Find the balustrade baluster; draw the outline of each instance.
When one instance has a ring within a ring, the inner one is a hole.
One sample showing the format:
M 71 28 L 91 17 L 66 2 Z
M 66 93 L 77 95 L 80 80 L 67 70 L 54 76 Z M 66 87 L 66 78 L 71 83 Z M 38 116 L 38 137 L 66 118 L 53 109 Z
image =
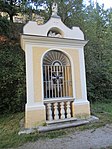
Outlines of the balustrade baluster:
M 59 116 L 58 105 L 57 101 L 55 104 L 54 102 L 54 120 L 58 120 L 59 118 Z
M 60 105 L 60 109 L 61 119 L 65 119 L 65 111 L 64 106 L 64 102 L 61 102 Z
M 48 103 L 47 106 L 47 112 L 48 120 L 51 121 L 53 120 L 52 115 L 51 103 Z
M 71 112 L 70 105 L 70 101 L 68 101 L 67 103 L 66 101 L 67 113 L 67 118 L 71 118 Z

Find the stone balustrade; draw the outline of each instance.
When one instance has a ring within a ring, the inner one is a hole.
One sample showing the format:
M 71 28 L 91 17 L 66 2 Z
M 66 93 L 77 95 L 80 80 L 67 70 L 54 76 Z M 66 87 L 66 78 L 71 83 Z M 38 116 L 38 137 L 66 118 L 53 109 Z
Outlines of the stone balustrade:
M 72 111 L 72 107 L 73 99 L 63 100 L 64 99 L 60 100 L 46 100 L 44 103 L 46 107 L 46 120 L 49 121 L 57 120 L 70 119 L 72 117 L 73 117 Z

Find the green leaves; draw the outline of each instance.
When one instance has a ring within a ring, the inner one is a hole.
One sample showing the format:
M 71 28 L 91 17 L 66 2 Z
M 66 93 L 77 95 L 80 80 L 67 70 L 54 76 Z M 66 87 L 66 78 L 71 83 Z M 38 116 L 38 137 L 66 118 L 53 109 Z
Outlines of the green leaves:
M 88 94 L 88 98 L 93 101 L 97 101 L 96 100 L 102 101 L 110 99 L 111 97 L 112 79 L 111 74 L 112 68 L 110 68 L 110 66 L 112 63 L 111 58 L 112 52 L 112 48 L 110 47 L 111 43 L 112 37 L 111 35 L 112 31 L 110 28 L 108 20 L 108 10 L 104 10 L 103 7 L 98 6 L 98 3 L 96 8 L 95 8 L 91 6 L 90 7 L 88 6 L 86 10 L 87 13 L 85 17 L 85 27 L 84 27 L 86 31 L 85 34 L 86 39 L 89 39 L 89 42 L 85 49 L 86 65 L 87 78 Z
M 0 10 L 1 12 L 5 12 L 8 13 L 9 17 L 10 17 L 10 21 L 13 22 L 13 16 L 18 14 L 16 13 L 19 12 L 19 8 L 17 4 L 17 1 L 12 1 L 14 0 L 7 1 L 1 0 L 0 5 Z
M 3 44 L 0 44 L 0 60 L 1 58 L 0 67 L 1 68 L 0 75 L 0 94 L 1 92 L 0 101 L 0 110 L 1 108 L 0 114 L 6 112 L 14 112 L 21 111 L 24 109 L 25 99 L 25 65 L 24 54 L 20 47 L 19 48 L 18 44 L 16 45 L 10 45 L 7 43 Z

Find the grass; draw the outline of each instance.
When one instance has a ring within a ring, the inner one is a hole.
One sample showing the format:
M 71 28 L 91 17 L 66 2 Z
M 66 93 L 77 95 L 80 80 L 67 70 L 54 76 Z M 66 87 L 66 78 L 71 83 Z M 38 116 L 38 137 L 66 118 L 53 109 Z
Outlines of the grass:
M 0 116 L 0 149 L 4 148 L 8 148 L 15 147 L 19 146 L 27 142 L 31 141 L 35 141 L 39 139 L 52 138 L 53 138 L 66 134 L 66 132 L 62 130 L 57 131 L 53 132 L 41 133 L 40 134 L 37 132 L 27 135 L 18 135 L 19 129 L 19 124 L 20 120 L 24 117 L 24 113 L 18 113 L 14 114 L 4 115 Z
M 95 103 L 91 105 L 92 113 L 94 115 L 95 115 L 100 118 L 99 122 L 95 123 L 91 123 L 91 124 L 78 127 L 66 129 L 50 132 L 44 133 L 40 133 L 36 132 L 28 135 L 18 135 L 19 129 L 19 124 L 20 120 L 24 117 L 24 113 L 18 113 L 14 114 L 2 115 L 0 117 L 0 149 L 5 148 L 16 147 L 21 145 L 27 142 L 32 141 L 30 142 L 35 141 L 39 139 L 43 139 L 50 138 L 50 139 L 62 136 L 75 132 L 76 130 L 81 131 L 87 129 L 95 129 L 99 127 L 104 126 L 104 125 L 112 123 L 112 103 Z

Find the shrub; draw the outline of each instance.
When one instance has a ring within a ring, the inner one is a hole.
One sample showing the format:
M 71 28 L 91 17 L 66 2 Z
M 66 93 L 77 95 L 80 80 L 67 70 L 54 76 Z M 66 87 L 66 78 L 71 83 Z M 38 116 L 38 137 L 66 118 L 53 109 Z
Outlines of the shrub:
M 24 110 L 25 98 L 25 64 L 24 53 L 20 47 L 20 45 L 18 44 L 4 43 L 2 44 L 1 42 L 0 47 L 0 61 L 1 59 L 0 66 L 1 69 L 0 74 L 0 110 L 1 108 L 0 114 L 4 113 L 5 112 L 15 112 L 22 111 Z

